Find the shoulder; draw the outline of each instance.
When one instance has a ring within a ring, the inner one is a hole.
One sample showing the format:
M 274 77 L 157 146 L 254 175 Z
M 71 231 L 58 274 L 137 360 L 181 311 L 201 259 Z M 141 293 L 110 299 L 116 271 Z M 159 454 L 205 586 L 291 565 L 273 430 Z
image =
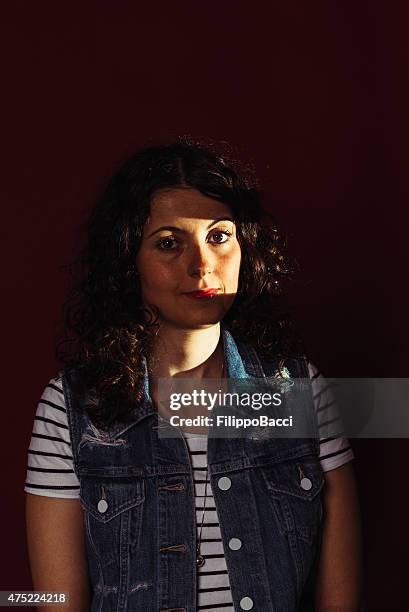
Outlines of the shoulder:
M 61 373 L 58 373 L 55 377 L 51 378 L 46 385 L 42 393 L 37 406 L 36 418 L 41 417 L 45 417 L 54 418 L 58 421 L 62 422 L 66 421 L 66 417 L 62 416 L 66 414 L 66 406 L 62 383 Z

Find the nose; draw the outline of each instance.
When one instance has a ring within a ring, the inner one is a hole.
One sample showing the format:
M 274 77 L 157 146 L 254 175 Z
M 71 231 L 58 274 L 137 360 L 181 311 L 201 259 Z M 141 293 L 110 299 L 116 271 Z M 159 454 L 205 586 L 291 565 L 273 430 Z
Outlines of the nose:
M 203 278 L 207 274 L 211 273 L 213 269 L 212 259 L 205 246 L 202 247 L 198 245 L 192 246 L 190 256 L 188 263 L 188 274 L 193 277 L 198 278 Z

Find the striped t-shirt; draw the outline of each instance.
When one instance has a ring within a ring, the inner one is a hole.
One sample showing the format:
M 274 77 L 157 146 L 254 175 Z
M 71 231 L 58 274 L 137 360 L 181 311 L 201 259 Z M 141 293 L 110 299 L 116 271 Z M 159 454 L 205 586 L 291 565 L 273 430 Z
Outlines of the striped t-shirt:
M 56 377 L 50 380 L 43 393 L 37 407 L 32 436 L 28 452 L 28 464 L 25 491 L 29 493 L 52 497 L 71 498 L 79 498 L 79 482 L 74 469 L 65 402 L 60 378 Z M 202 612 L 234 612 L 219 523 L 209 477 L 205 483 L 207 459 L 207 437 L 183 432 L 188 446 L 193 472 L 195 492 L 197 535 L 199 535 L 203 509 L 205 489 L 207 485 L 207 496 L 200 551 L 205 560 L 204 566 L 198 569 L 198 609 Z M 309 373 L 311 377 L 315 411 L 317 415 L 318 427 L 324 430 L 329 422 L 333 423 L 338 416 L 330 386 L 316 368 L 309 363 Z M 320 463 L 324 472 L 334 469 L 353 459 L 354 455 L 347 439 L 343 436 L 330 438 L 320 437 Z

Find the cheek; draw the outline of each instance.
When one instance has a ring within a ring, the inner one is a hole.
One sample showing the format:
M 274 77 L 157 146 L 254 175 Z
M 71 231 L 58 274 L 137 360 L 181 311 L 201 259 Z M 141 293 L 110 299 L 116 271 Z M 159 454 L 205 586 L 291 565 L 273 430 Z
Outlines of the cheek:
M 237 288 L 240 270 L 241 262 L 241 253 L 240 249 L 239 249 L 226 255 L 223 259 L 221 263 L 221 269 L 225 280 L 232 288 L 235 287 Z
M 149 262 L 145 260 L 141 264 L 140 271 L 143 291 L 146 293 L 155 293 L 160 292 L 167 288 L 173 287 L 175 284 L 175 278 L 174 269 L 170 266 L 163 262 L 159 262 L 151 258 Z

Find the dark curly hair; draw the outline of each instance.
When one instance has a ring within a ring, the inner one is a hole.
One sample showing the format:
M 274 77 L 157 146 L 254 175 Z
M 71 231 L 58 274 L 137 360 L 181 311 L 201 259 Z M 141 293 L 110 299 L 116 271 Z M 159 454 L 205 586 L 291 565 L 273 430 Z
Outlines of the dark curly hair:
M 64 309 L 64 336 L 57 347 L 57 358 L 67 366 L 74 366 L 80 373 L 87 411 L 94 423 L 105 429 L 115 420 L 126 421 L 131 411 L 143 398 L 142 382 L 144 374 L 143 355 L 149 356 L 151 342 L 157 329 L 157 323 L 143 307 L 139 282 L 136 272 L 136 258 L 153 196 L 159 189 L 175 187 L 195 188 L 203 194 L 229 205 L 236 222 L 237 236 L 241 249 L 241 264 L 237 297 L 222 322 L 238 340 L 250 343 L 264 356 L 273 355 L 283 358 L 300 350 L 300 340 L 291 323 L 284 300 L 283 285 L 295 273 L 295 265 L 284 256 L 281 236 L 272 217 L 262 210 L 257 183 L 252 170 L 241 167 L 238 162 L 227 158 L 216 149 L 185 137 L 166 145 L 146 147 L 130 157 L 114 176 L 92 210 L 86 225 L 86 240 L 78 258 L 68 267 L 71 272 L 78 266 L 79 276 L 73 281 Z

